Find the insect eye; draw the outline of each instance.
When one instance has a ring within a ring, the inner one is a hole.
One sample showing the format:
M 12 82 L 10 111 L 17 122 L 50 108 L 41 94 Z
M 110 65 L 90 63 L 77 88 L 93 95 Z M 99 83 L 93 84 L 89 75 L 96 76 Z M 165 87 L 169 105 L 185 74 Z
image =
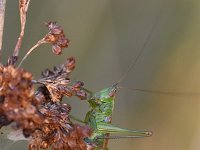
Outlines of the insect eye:
M 116 92 L 116 89 L 113 89 L 115 90 L 110 91 L 109 96 L 111 97 L 115 96 Z

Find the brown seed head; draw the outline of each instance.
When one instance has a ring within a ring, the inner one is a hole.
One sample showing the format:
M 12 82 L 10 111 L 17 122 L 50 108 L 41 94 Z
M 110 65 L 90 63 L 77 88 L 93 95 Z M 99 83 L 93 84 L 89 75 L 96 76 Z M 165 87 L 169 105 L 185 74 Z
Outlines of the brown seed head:
M 69 113 L 71 109 L 71 108 L 68 104 L 52 103 L 48 103 L 41 107 L 40 112 L 45 116 L 45 120 L 44 121 L 39 128 L 41 130 L 36 130 L 32 135 L 32 139 L 30 142 L 29 148 L 30 150 L 34 150 L 34 148 L 40 148 L 45 149 L 50 147 L 54 150 L 72 150 L 76 149 L 81 150 L 86 150 L 87 146 L 87 145 L 84 140 L 84 138 L 91 136 L 91 131 L 89 127 L 85 126 L 73 125 L 69 119 Z
M 74 70 L 75 66 L 75 61 L 74 57 L 69 57 L 64 64 L 59 65 L 61 66 L 56 67 L 52 70 L 47 69 L 44 71 L 42 73 L 43 78 L 39 79 L 38 81 L 43 84 L 45 85 L 49 92 L 51 99 L 53 102 L 57 102 L 61 101 L 63 96 L 71 97 L 72 96 L 76 96 L 81 99 L 86 99 L 87 97 L 87 93 L 83 90 L 82 89 L 84 85 L 84 83 L 80 81 L 75 81 L 75 82 L 71 84 L 70 81 L 69 77 L 70 73 Z
M 62 53 L 62 49 L 65 48 L 67 48 L 69 44 L 69 40 L 66 38 L 64 33 L 62 27 L 56 24 L 56 22 L 49 22 L 45 24 L 49 28 L 49 32 L 45 37 L 45 41 L 52 44 L 52 50 L 54 54 L 59 55 Z
M 10 65 L 8 66 L 0 69 L 0 96 L 2 100 L 1 99 L 0 108 L 1 112 L 2 112 L 0 116 L 4 118 L 5 122 L 12 121 L 16 122 L 16 127 L 22 128 L 25 132 L 26 130 L 26 135 L 28 135 L 28 131 L 31 133 L 36 128 L 38 123 L 42 122 L 42 117 L 38 112 L 36 108 L 32 103 L 35 97 L 34 96 L 34 91 L 33 86 L 31 81 L 32 79 L 32 74 L 28 72 L 27 72 L 20 68 L 16 68 Z M 2 122 L 1 124 L 7 124 Z

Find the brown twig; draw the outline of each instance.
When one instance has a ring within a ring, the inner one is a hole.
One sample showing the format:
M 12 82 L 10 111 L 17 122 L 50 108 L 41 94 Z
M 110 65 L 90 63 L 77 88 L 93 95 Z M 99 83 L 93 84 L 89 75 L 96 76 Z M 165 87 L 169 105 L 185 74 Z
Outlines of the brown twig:
M 31 0 L 19 0 L 19 7 L 20 15 L 21 29 L 20 36 L 19 34 L 18 40 L 15 47 L 13 54 L 13 56 L 18 56 L 20 48 L 21 48 L 22 40 L 24 36 L 24 33 L 26 21 L 26 16 L 28 8 L 30 1 Z
M 30 54 L 31 52 L 42 44 L 47 43 L 44 38 L 40 40 L 30 49 L 29 50 L 26 54 L 22 59 L 18 66 L 19 68 L 21 65 L 24 61 Z
M 7 0 L 0 0 L 0 63 L 1 61 L 1 57 L 2 49 L 3 35 L 4 20 L 5 9 L 6 1 Z

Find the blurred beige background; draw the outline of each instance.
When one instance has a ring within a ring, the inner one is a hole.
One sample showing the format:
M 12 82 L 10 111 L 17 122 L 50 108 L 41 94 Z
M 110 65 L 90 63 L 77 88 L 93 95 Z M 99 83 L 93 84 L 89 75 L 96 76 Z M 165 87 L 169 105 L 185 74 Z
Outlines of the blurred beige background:
M 48 32 L 43 23 L 50 20 L 57 21 L 65 30 L 67 36 L 71 41 L 69 48 L 64 50 L 62 56 L 53 56 L 50 45 L 44 45 L 39 48 L 24 62 L 23 67 L 34 73 L 35 78 L 39 77 L 41 70 L 52 67 L 63 62 L 69 56 L 75 56 L 77 61 L 77 67 L 71 77 L 75 80 L 80 80 L 85 82 L 85 86 L 94 91 L 97 91 L 111 85 L 119 79 L 127 70 L 138 54 L 140 49 L 144 44 L 145 40 L 155 23 L 156 18 L 160 12 L 159 20 L 147 44 L 144 52 L 136 64 L 135 68 L 131 70 L 128 76 L 119 84 L 126 87 L 173 92 L 200 92 L 200 0 L 101 0 L 32 0 L 30 6 L 27 23 L 25 37 L 20 56 L 22 57 L 30 47 L 34 45 L 42 36 Z M 157 94 L 132 91 L 125 89 L 119 89 L 116 101 L 115 111 L 113 117 L 113 123 L 122 127 L 133 129 L 146 129 L 151 130 L 155 133 L 151 138 L 137 139 L 123 139 L 110 141 L 110 150 L 200 150 L 200 94 L 187 94 L 173 95 Z M 15 45 L 19 31 L 19 20 L 17 0 L 7 0 L 3 52 L 4 60 L 11 53 Z M 71 100 L 65 100 L 72 105 L 72 114 L 82 119 L 88 108 L 86 102 L 75 99 Z M 24 143 L 18 142 L 6 149 L 26 149 Z

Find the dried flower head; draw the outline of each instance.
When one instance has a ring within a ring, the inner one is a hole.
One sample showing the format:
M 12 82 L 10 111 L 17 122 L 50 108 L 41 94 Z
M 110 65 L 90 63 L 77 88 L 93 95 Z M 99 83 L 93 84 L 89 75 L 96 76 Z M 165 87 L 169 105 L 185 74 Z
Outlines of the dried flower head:
M 50 32 L 45 36 L 45 41 L 51 43 L 53 45 L 52 48 L 53 53 L 57 55 L 61 54 L 63 48 L 67 48 L 69 44 L 69 40 L 66 38 L 63 30 L 61 26 L 57 25 L 56 22 L 50 22 L 46 23 L 46 25 L 49 29 Z
M 46 86 L 50 94 L 52 101 L 55 102 L 61 101 L 61 100 L 64 95 L 68 97 L 75 96 L 79 97 L 81 99 L 86 99 L 87 97 L 87 93 L 82 89 L 84 84 L 83 82 L 79 81 L 75 81 L 75 82 L 71 84 L 69 76 L 75 67 L 75 59 L 72 57 L 71 57 L 67 59 L 66 63 L 63 64 L 57 67 L 54 67 L 54 70 L 52 71 L 48 69 L 47 69 L 44 71 L 42 73 L 43 78 L 40 79 L 35 82 L 41 83 Z
M 31 140 L 29 146 L 29 150 L 42 149 L 46 149 L 50 147 L 54 150 L 71 150 L 75 149 L 86 150 L 89 148 L 92 149 L 91 145 L 87 144 L 84 140 L 84 138 L 91 136 L 92 132 L 88 126 L 82 126 L 74 124 L 69 120 L 69 115 L 71 108 L 68 104 L 61 104 L 60 102 L 54 103 L 51 99 L 50 92 L 48 92 L 48 88 L 44 86 L 39 87 L 36 93 L 34 94 L 33 84 L 32 79 L 32 73 L 27 72 L 20 68 L 16 68 L 11 65 L 5 67 L 1 66 L 0 70 L 0 127 L 1 127 L 9 124 L 14 121 L 16 129 L 22 129 L 24 137 L 28 137 L 31 136 Z M 69 69 L 67 64 L 64 64 L 65 67 L 59 71 L 57 70 L 50 76 L 47 77 L 50 81 L 52 76 L 57 77 L 66 77 L 62 74 L 69 74 L 71 69 Z M 78 91 L 78 89 L 84 84 L 81 82 L 75 82 L 72 87 L 74 87 L 74 91 Z M 60 83 L 62 83 L 62 78 L 60 78 Z
M 52 44 L 52 50 L 54 54 L 59 55 L 62 53 L 62 49 L 65 48 L 67 48 L 69 44 L 69 39 L 66 38 L 63 30 L 61 26 L 58 25 L 54 22 L 50 22 L 46 23 L 46 25 L 49 29 L 49 33 L 44 36 L 44 38 L 40 39 L 34 46 L 30 48 L 26 54 L 22 59 L 18 66 L 19 68 L 24 61 L 30 54 L 31 52 L 41 45 L 45 43 L 49 43 Z M 19 58 L 18 57 L 19 49 L 21 44 L 21 40 L 17 41 L 20 42 L 16 45 L 16 49 L 14 51 L 13 57 Z
M 29 134 L 33 132 L 37 126 L 37 124 L 41 122 L 43 118 L 32 103 L 35 97 L 34 96 L 34 91 L 32 83 L 32 74 L 28 72 L 27 72 L 20 68 L 16 68 L 10 65 L 6 67 L 1 67 L 0 72 L 0 93 L 1 101 L 0 105 L 1 115 L 1 119 L 5 121 L 6 122 L 1 122 L 1 126 L 6 124 L 8 123 L 15 122 L 17 128 L 22 128 L 25 136 L 29 136 Z
M 87 126 L 83 126 L 72 124 L 72 123 L 69 119 L 69 113 L 71 109 L 71 107 L 67 104 L 53 103 L 49 103 L 40 108 L 40 112 L 44 115 L 45 119 L 41 125 L 40 124 L 39 130 L 36 130 L 32 135 L 32 140 L 30 141 L 29 148 L 30 150 L 39 149 L 41 148 L 44 149 L 51 147 L 54 150 L 75 150 L 73 149 L 82 150 L 86 150 L 87 148 L 87 143 L 85 143 L 84 138 L 91 136 L 91 130 Z

